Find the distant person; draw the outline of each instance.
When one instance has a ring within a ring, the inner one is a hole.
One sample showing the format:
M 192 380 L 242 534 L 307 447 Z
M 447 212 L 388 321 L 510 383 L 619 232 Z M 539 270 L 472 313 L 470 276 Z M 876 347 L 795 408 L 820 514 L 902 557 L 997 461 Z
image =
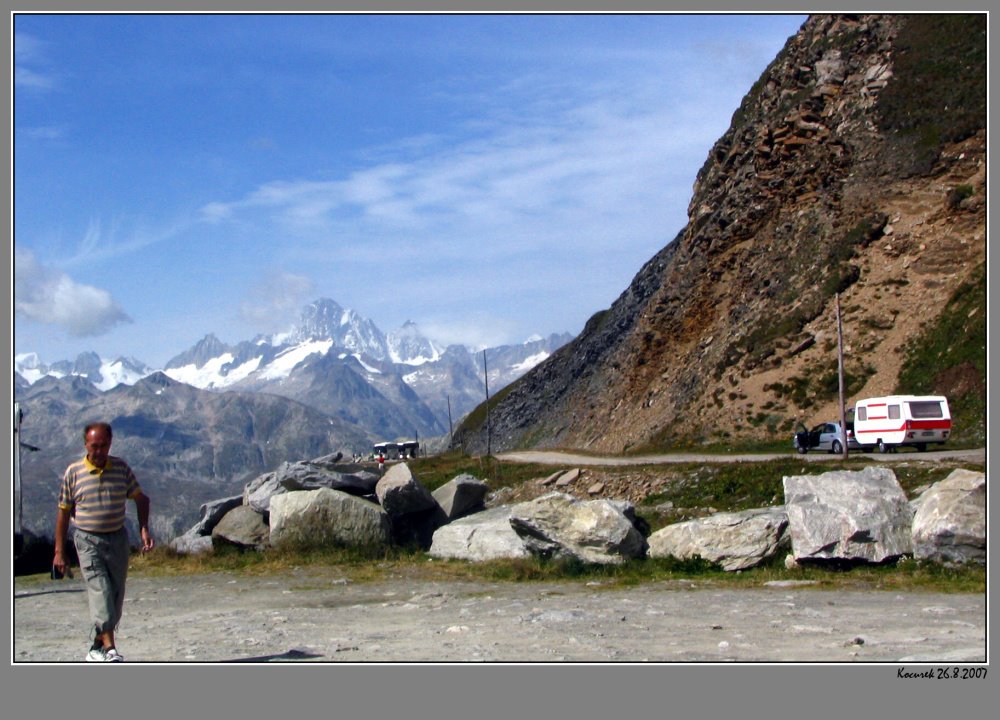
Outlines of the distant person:
M 385 456 L 380 452 L 377 459 L 380 475 L 384 470 Z
M 93 645 L 85 657 L 87 662 L 124 662 L 123 656 L 117 651 L 114 634 L 122 615 L 129 556 L 128 536 L 124 526 L 127 498 L 135 503 L 140 529 L 142 551 L 147 552 L 155 546 L 149 527 L 150 500 L 142 491 L 130 467 L 120 458 L 109 455 L 112 442 L 112 427 L 106 423 L 92 423 L 84 429 L 85 456 L 66 469 L 59 494 L 53 567 L 57 573 L 66 573 L 67 563 L 63 552 L 71 517 L 75 523 L 74 543 L 80 563 L 81 573 L 85 582 L 94 635 Z

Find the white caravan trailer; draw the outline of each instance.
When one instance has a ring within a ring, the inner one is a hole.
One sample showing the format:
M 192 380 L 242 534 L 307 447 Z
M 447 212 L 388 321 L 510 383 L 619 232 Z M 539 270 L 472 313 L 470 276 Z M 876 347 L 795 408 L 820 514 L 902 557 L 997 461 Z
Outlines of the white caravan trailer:
M 855 405 L 854 426 L 855 436 L 866 452 L 875 448 L 884 453 L 901 446 L 915 446 L 919 452 L 926 450 L 928 444 L 945 442 L 950 434 L 952 425 L 947 399 L 942 396 L 896 395 L 859 400 Z

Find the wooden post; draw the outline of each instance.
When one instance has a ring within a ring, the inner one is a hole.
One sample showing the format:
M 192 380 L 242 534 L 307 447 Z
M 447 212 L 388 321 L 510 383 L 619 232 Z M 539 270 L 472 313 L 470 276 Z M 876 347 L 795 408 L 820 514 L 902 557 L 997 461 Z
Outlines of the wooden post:
M 453 430 L 451 409 L 450 402 L 450 395 L 446 395 L 447 405 L 448 409 L 449 427 L 449 448 L 451 448 L 453 444 Z
M 836 317 L 838 344 L 838 367 L 839 401 L 840 422 L 842 446 L 842 458 L 846 460 L 849 455 L 846 421 L 844 390 L 844 370 L 843 337 L 839 292 L 836 296 Z

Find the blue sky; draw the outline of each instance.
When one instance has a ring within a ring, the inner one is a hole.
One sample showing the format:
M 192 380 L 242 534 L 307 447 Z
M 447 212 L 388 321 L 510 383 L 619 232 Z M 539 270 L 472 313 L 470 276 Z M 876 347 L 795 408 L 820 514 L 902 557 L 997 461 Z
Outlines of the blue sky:
M 392 330 L 411 319 L 434 339 L 477 346 L 524 341 L 529 335 L 580 331 L 588 317 L 612 304 L 647 260 L 682 230 L 695 176 L 745 94 L 804 20 L 802 15 L 434 15 L 114 15 L 20 15 L 14 18 L 14 349 L 53 362 L 93 349 L 103 357 L 133 356 L 157 368 L 211 331 L 229 343 L 287 329 L 305 303 L 327 296 Z

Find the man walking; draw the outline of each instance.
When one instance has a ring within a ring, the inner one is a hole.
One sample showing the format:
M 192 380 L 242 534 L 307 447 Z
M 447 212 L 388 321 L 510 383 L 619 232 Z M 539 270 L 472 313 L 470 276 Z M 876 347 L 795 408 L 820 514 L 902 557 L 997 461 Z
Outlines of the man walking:
M 121 458 L 110 456 L 112 429 L 108 423 L 92 423 L 84 429 L 85 457 L 66 468 L 60 491 L 55 534 L 55 551 L 53 566 L 57 572 L 65 573 L 67 564 L 63 551 L 71 516 L 76 526 L 74 541 L 87 591 L 89 607 L 95 635 L 92 647 L 85 658 L 89 662 L 121 662 L 125 660 L 115 647 L 115 632 L 122 614 L 129 555 L 128 537 L 124 524 L 127 498 L 135 502 L 139 522 L 142 552 L 151 550 L 155 543 L 148 527 L 150 502 L 143 493 L 131 469 Z

